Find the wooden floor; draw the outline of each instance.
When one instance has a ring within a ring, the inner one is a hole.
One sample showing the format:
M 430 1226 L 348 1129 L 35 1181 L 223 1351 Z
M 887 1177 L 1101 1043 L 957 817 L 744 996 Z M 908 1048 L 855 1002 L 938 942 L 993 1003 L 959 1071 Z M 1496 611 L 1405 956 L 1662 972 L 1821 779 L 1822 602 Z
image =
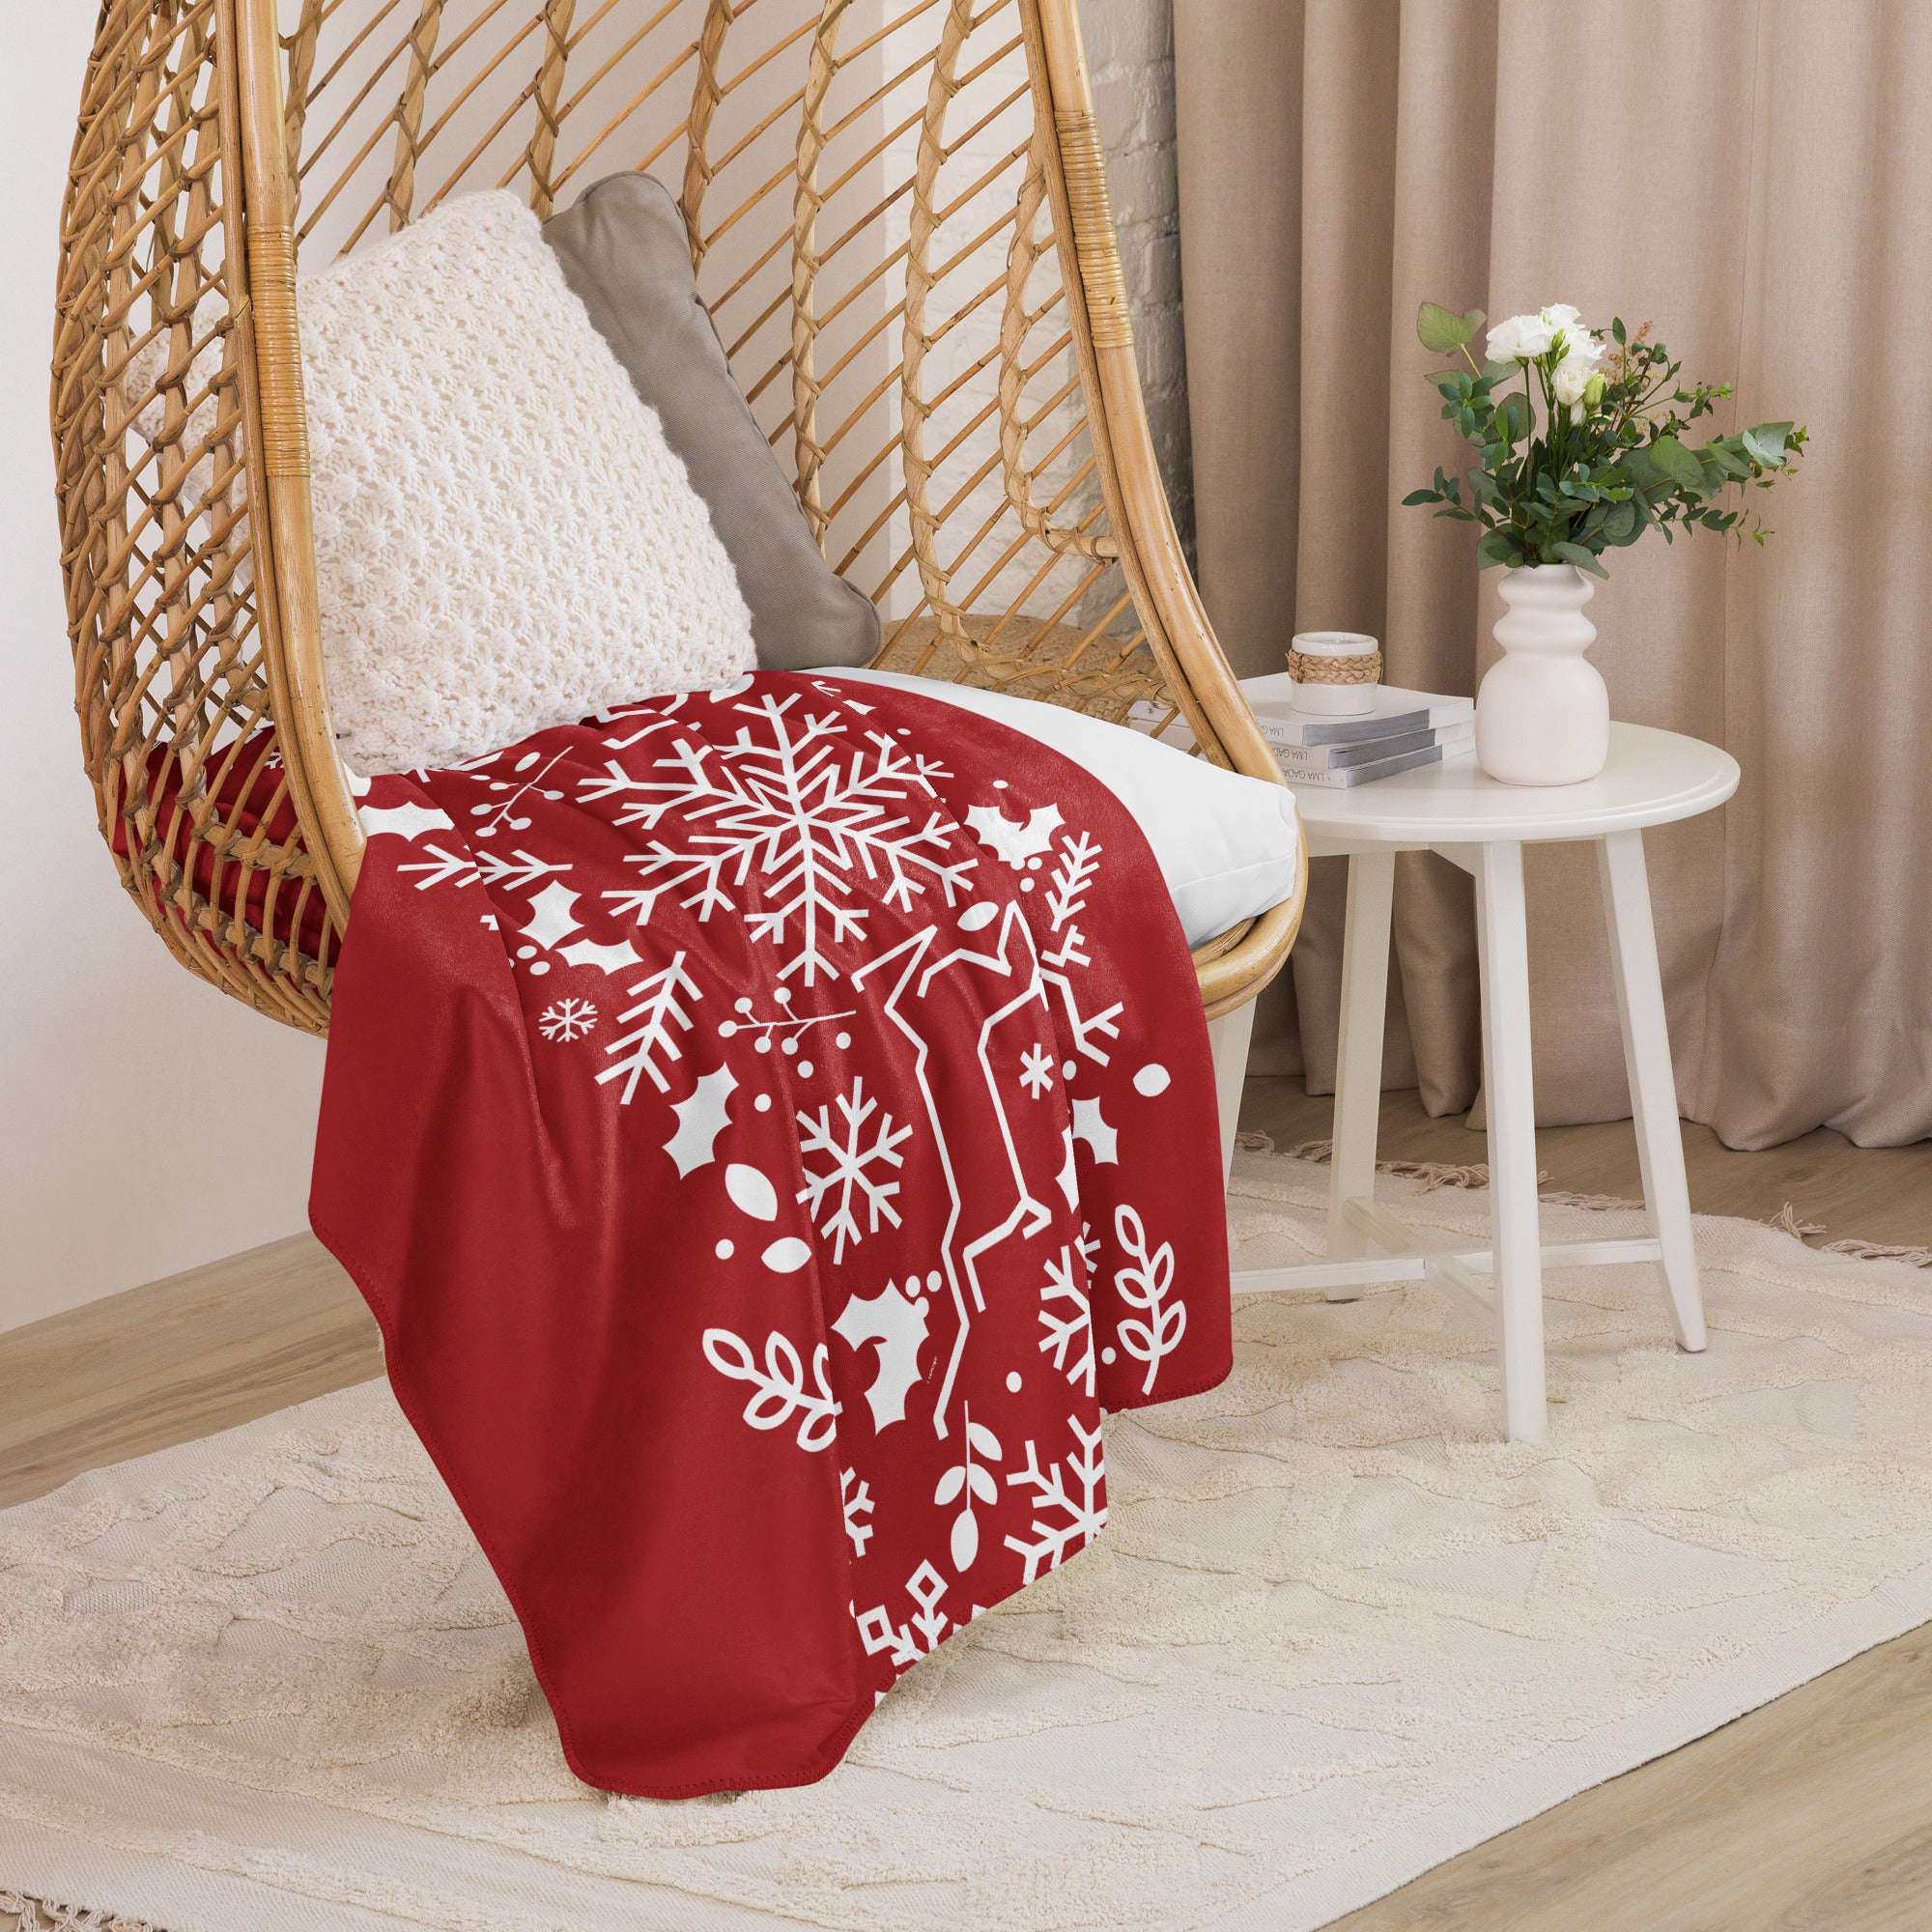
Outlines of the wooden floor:
M 1599 1787 L 1481 1846 L 1336 1924 L 1347 1932 L 1932 1932 L 1932 1634 L 1920 1630 L 1874 1650 L 1685 1748 Z M 377 1328 L 346 1276 L 310 1237 L 300 1236 L 0 1336 L 0 1507 L 39 1495 L 84 1469 L 185 1441 L 382 1373 Z M 1732 1153 L 1701 1127 L 1684 1129 L 1692 1204 L 1699 1211 L 1770 1219 L 1788 1204 L 1833 1237 L 1932 1246 L 1932 1145 L 1863 1151 L 1825 1129 L 1767 1153 Z M 1638 1182 L 1632 1129 L 1627 1123 L 1544 1130 L 1538 1156 L 1552 1188 L 1634 1196 Z M 1484 1159 L 1484 1140 L 1456 1121 L 1428 1121 L 1412 1092 L 1384 1096 L 1382 1156 L 1460 1164 Z M 1288 1080 L 1249 1081 L 1242 1120 L 1283 1149 L 1328 1134 L 1329 1104 Z
M 347 1276 L 310 1235 L 265 1245 L 204 1267 L 0 1335 L 0 1508 L 43 1493 L 80 1471 L 209 1435 L 384 1373 L 378 1327 Z
M 1725 1148 L 1709 1128 L 1685 1122 L 1682 1127 L 1692 1208 L 1697 1212 L 1768 1220 L 1790 1203 L 1803 1218 L 1825 1228 L 1821 1241 L 1849 1237 L 1900 1245 L 1932 1245 L 1932 1140 L 1902 1148 L 1859 1150 L 1837 1133 L 1822 1128 L 1770 1151 L 1744 1154 Z M 1538 1130 L 1538 1167 L 1548 1177 L 1545 1188 L 1634 1197 L 1641 1191 L 1633 1126 L 1626 1122 Z M 1384 1094 L 1378 1138 L 1381 1158 L 1460 1164 L 1486 1161 L 1486 1137 L 1465 1127 L 1463 1117 L 1433 1121 L 1424 1114 L 1415 1090 Z M 1297 1079 L 1249 1080 L 1240 1116 L 1243 1128 L 1264 1131 L 1281 1151 L 1329 1134 L 1331 1100 L 1307 1096 Z

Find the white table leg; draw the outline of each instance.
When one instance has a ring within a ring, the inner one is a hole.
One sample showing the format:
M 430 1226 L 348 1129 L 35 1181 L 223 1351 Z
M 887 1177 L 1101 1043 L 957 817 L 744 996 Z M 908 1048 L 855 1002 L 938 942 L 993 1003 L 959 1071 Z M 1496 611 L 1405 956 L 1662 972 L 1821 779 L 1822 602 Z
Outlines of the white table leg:
M 1484 1058 L 1492 1212 L 1492 1247 L 1506 1428 L 1511 1440 L 1542 1441 L 1547 1429 L 1541 1263 L 1524 890 L 1520 844 L 1499 841 L 1484 845 L 1478 890 Z
M 1600 869 L 1648 1223 L 1662 1250 L 1662 1265 L 1681 1347 L 1692 1352 L 1707 1347 L 1700 1283 L 1694 1249 L 1679 1115 L 1640 830 L 1608 835 L 1599 842 Z
M 1230 1176 L 1255 1010 L 1253 1000 L 1207 1024 L 1216 1087 L 1224 1183 Z
M 1373 1198 L 1380 1099 L 1394 866 L 1393 852 L 1360 851 L 1350 855 L 1346 916 L 1326 1255 L 1332 1260 L 1357 1259 L 1371 1252 L 1369 1238 L 1343 1209 L 1349 1198 Z M 1358 1298 L 1359 1288 L 1336 1287 L 1326 1293 L 1332 1302 Z

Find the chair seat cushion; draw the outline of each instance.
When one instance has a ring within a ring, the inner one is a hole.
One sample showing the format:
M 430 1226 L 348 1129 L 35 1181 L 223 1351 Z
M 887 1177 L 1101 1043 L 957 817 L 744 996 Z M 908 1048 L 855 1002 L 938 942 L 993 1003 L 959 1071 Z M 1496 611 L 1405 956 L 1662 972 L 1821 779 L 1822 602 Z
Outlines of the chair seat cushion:
M 789 481 L 746 401 L 694 279 L 689 233 L 670 192 L 650 176 L 626 172 L 596 183 L 568 210 L 544 223 L 544 238 L 642 401 L 661 417 L 666 438 L 707 505 L 749 606 L 758 666 L 777 670 L 868 664 L 880 648 L 880 621 L 868 597 L 835 573 L 819 548 Z
M 985 715 L 1056 750 L 1101 780 L 1139 824 L 1151 845 L 1191 947 L 1197 947 L 1293 895 L 1299 870 L 1300 836 L 1292 794 L 1286 787 L 1226 770 L 1133 730 L 1044 702 L 898 673 L 840 668 L 830 674 L 902 688 Z

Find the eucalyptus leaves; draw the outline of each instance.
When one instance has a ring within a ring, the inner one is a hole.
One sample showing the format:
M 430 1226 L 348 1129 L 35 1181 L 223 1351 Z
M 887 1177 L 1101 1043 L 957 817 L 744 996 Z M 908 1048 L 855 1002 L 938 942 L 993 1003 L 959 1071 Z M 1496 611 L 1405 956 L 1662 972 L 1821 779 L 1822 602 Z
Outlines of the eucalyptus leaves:
M 1443 401 L 1441 413 L 1478 452 L 1465 503 L 1460 479 L 1436 469 L 1434 487 L 1413 491 L 1404 504 L 1436 503 L 1436 515 L 1484 525 L 1476 554 L 1482 567 L 1571 564 L 1604 578 L 1602 552 L 1634 544 L 1647 529 L 1704 528 L 1763 542 L 1769 531 L 1739 503 L 1719 507 L 1725 490 L 1765 489 L 1790 470 L 1807 432 L 1788 422 L 1762 424 L 1692 449 L 1683 434 L 1731 393 L 1729 384 L 1679 386 L 1679 365 L 1650 335 L 1649 323 L 1633 335 L 1618 318 L 1607 342 L 1589 330 L 1575 308 L 1563 303 L 1508 319 L 1489 330 L 1486 363 L 1479 367 L 1467 347 L 1486 319 L 1480 309 L 1463 315 L 1424 302 L 1416 326 L 1424 347 L 1468 363 L 1430 375 Z

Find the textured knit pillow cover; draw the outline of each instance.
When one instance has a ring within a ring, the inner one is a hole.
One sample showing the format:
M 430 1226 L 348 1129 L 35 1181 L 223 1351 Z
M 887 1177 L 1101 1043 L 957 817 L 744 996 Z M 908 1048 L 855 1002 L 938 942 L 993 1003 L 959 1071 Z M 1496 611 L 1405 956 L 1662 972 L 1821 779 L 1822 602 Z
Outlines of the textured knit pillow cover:
M 644 403 L 659 412 L 667 439 L 708 506 L 749 606 L 758 664 L 769 670 L 865 666 L 878 653 L 882 633 L 871 600 L 834 572 L 819 548 L 791 486 L 744 398 L 694 279 L 688 231 L 669 190 L 650 176 L 628 172 L 596 183 L 568 210 L 544 223 L 543 235 Z
M 753 663 L 749 612 L 703 500 L 563 274 L 531 212 L 509 191 L 451 200 L 384 242 L 300 281 L 298 298 L 307 393 L 323 641 L 337 742 L 350 768 L 367 774 L 448 765 L 616 702 L 726 682 Z

